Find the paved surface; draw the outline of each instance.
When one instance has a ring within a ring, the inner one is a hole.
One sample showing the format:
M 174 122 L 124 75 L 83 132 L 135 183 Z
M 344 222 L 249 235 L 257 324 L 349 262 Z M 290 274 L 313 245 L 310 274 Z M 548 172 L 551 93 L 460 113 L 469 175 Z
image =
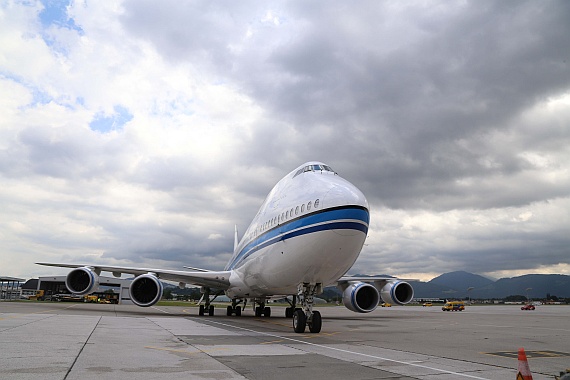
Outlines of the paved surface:
M 526 349 L 534 380 L 551 379 L 560 371 L 570 366 L 570 306 L 543 306 L 534 311 L 521 311 L 519 306 L 473 306 L 462 312 L 442 312 L 441 308 L 403 307 L 381 308 L 370 314 L 355 314 L 342 307 L 322 307 L 323 329 L 320 334 L 296 334 L 292 332 L 291 320 L 283 318 L 284 308 L 274 307 L 271 318 L 256 318 L 249 307 L 242 317 L 225 317 L 225 309 L 219 308 L 215 317 L 197 317 L 197 308 L 169 307 L 140 308 L 136 306 L 29 302 L 1 302 L 0 307 L 0 379 L 169 379 L 344 379 L 515 379 L 517 366 L 516 352 L 520 346 Z

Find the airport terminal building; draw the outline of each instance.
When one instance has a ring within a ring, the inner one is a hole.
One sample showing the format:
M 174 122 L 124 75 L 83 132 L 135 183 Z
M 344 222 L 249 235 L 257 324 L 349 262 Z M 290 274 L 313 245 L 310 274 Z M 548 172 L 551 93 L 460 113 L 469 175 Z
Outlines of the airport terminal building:
M 14 300 L 20 298 L 20 289 L 21 283 L 26 281 L 23 279 L 12 277 L 0 276 L 0 301 L 7 300 Z
M 91 295 L 100 300 L 107 300 L 112 303 L 125 304 L 132 304 L 129 293 L 129 289 L 132 279 L 124 279 L 111 277 L 99 276 L 99 289 Z M 21 295 L 24 296 L 37 293 L 35 291 L 43 290 L 44 299 L 51 299 L 58 300 L 58 295 L 64 295 L 69 293 L 65 285 L 66 276 L 43 276 L 36 279 L 29 280 L 22 288 Z

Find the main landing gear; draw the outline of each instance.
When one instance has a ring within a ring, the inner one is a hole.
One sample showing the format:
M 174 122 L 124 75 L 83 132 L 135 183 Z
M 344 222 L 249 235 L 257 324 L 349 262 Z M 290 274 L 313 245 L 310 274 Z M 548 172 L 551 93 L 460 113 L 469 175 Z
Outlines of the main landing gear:
M 199 306 L 199 316 L 204 316 L 206 312 L 207 312 L 209 316 L 213 316 L 214 314 L 214 305 L 211 304 L 210 295 L 210 289 L 205 287 L 203 287 L 200 291 L 204 294 L 203 295 L 202 299 L 205 299 L 205 304 Z
M 292 301 L 288 301 L 290 300 L 287 298 L 286 299 L 290 306 L 286 308 L 285 313 L 286 318 L 293 318 L 293 315 L 296 309 L 301 309 L 296 307 L 297 297 L 298 296 L 294 295 L 292 297 Z
M 237 299 L 233 299 L 232 301 L 232 305 L 231 306 L 227 306 L 227 316 L 231 316 L 233 315 L 237 316 L 241 316 L 242 307 L 237 305 L 242 301 L 240 300 L 239 302 Z
M 293 328 L 296 333 L 304 333 L 307 325 L 309 326 L 309 331 L 312 333 L 318 333 L 321 331 L 322 323 L 320 312 L 312 310 L 314 301 L 314 295 L 322 293 L 322 284 L 312 284 L 304 283 L 298 285 L 298 296 L 302 305 L 302 309 L 296 309 L 292 304 L 293 314 Z M 287 307 L 286 314 L 290 312 Z
M 258 317 L 262 317 L 262 316 L 266 317 L 270 317 L 271 315 L 271 308 L 266 306 L 265 305 L 265 299 L 261 299 L 259 300 L 254 300 L 254 303 L 253 301 L 255 316 Z M 257 302 L 258 306 L 254 306 Z
M 322 293 L 322 284 L 319 283 L 315 284 L 303 283 L 298 285 L 298 294 L 293 296 L 292 302 L 289 302 L 290 306 L 286 308 L 286 318 L 292 318 L 294 331 L 297 333 L 304 333 L 308 325 L 310 333 L 320 333 L 322 326 L 322 319 L 319 311 L 313 311 L 314 295 Z M 210 289 L 205 287 L 201 289 L 205 303 L 199 306 L 199 315 L 202 316 L 207 312 L 209 316 L 214 316 L 214 307 L 211 303 L 210 296 Z M 265 317 L 267 318 L 271 316 L 271 308 L 265 305 L 266 298 L 253 299 L 254 312 L 256 317 Z M 227 306 L 227 317 L 232 315 L 241 316 L 242 308 L 240 305 L 241 300 L 234 299 L 231 306 Z M 299 301 L 302 307 L 297 309 L 297 301 Z

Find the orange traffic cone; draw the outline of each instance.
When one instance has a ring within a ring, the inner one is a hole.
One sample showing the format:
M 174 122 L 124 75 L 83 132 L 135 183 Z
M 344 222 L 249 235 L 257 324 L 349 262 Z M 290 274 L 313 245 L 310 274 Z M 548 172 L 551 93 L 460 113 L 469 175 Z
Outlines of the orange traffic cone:
M 518 373 L 516 379 L 517 380 L 533 380 L 530 370 L 526 355 L 524 348 L 519 348 L 518 353 Z

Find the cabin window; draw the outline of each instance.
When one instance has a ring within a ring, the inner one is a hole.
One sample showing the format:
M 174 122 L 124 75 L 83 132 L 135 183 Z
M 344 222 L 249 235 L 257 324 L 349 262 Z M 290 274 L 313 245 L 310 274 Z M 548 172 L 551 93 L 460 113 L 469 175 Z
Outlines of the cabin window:
M 293 178 L 304 172 L 304 168 L 302 168 L 298 170 L 293 177 Z
M 319 204 L 319 199 L 316 199 L 314 203 L 314 207 L 317 208 L 318 208 Z
M 285 219 L 288 219 L 289 217 L 289 211 L 287 210 L 285 214 Z
M 296 206 L 295 211 L 295 215 L 298 215 L 299 210 L 299 206 Z
M 305 208 L 305 206 L 303 203 L 301 206 L 301 213 L 303 213 Z
M 307 211 L 310 211 L 312 204 L 312 203 L 310 200 L 307 205 Z

